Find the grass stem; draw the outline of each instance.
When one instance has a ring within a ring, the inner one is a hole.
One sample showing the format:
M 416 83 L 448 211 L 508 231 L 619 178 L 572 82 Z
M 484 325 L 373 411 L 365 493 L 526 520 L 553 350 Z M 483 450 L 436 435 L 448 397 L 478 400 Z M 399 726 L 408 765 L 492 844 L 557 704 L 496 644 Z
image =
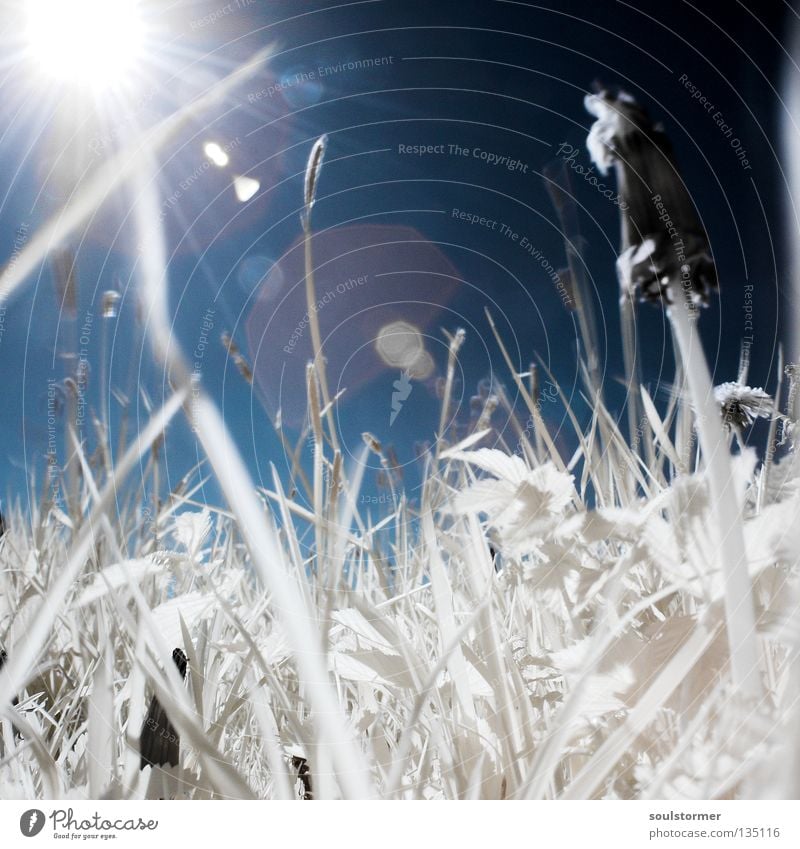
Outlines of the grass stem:
M 759 654 L 748 560 L 742 530 L 742 507 L 736 492 L 727 440 L 725 434 L 719 405 L 714 397 L 712 381 L 699 336 L 695 330 L 683 289 L 674 282 L 670 287 L 671 301 L 668 312 L 695 412 L 695 421 L 710 488 L 712 517 L 718 537 L 717 547 L 725 588 L 724 602 L 733 681 L 742 695 L 759 699 L 761 692 Z

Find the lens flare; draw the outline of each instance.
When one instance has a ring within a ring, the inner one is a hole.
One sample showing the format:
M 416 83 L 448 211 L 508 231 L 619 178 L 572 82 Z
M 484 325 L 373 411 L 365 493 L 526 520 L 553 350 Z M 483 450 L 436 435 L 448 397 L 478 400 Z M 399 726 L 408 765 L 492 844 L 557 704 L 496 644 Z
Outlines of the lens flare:
M 390 422 L 383 405 L 369 405 L 367 388 L 389 380 L 387 400 L 391 395 L 391 385 L 403 372 L 409 380 L 424 381 L 434 376 L 436 364 L 429 348 L 441 322 L 439 318 L 457 294 L 461 277 L 440 249 L 412 227 L 370 224 L 336 227 L 311 235 L 316 301 L 311 306 L 318 318 L 329 385 L 344 393 L 336 409 L 358 409 L 364 428 L 378 430 Z M 270 415 L 290 427 L 302 426 L 306 412 L 306 365 L 314 356 L 310 330 L 310 311 L 305 292 L 305 248 L 302 237 L 267 270 L 255 260 L 239 269 L 249 280 L 257 280 L 246 328 L 255 384 Z
M 137 0 L 69 0 L 28 0 L 26 5 L 27 19 L 27 38 L 32 57 L 50 77 L 103 88 L 118 81 L 132 67 L 139 56 L 143 42 L 143 27 Z
M 244 176 L 236 176 L 233 182 L 235 194 L 238 201 L 244 203 L 251 199 L 260 190 L 260 183 L 258 180 Z
M 215 165 L 220 168 L 223 168 L 229 164 L 230 159 L 226 151 L 216 142 L 207 142 L 204 146 L 203 150 L 208 159 Z

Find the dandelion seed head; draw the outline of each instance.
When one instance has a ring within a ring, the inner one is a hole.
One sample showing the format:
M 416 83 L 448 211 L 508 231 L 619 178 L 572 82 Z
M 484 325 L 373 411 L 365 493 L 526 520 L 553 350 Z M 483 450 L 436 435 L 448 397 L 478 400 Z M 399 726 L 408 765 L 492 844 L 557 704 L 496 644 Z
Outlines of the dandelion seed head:
M 723 421 L 727 427 L 745 428 L 751 426 L 757 418 L 771 418 L 775 411 L 771 396 L 761 388 L 752 388 L 736 382 L 726 382 L 714 387 L 714 393 L 717 401 L 721 406 Z
M 706 233 L 697 215 L 693 201 L 680 175 L 669 139 L 660 125 L 654 125 L 645 110 L 627 93 L 604 91 L 585 97 L 585 107 L 596 119 L 587 137 L 587 148 L 595 165 L 605 175 L 613 164 L 617 180 L 622 229 L 622 238 L 617 270 L 623 296 L 658 304 L 669 303 L 672 284 L 680 285 L 691 304 L 704 307 L 717 286 L 717 276 Z
M 626 132 L 626 127 L 630 125 L 635 117 L 635 110 L 641 111 L 631 96 L 621 91 L 616 97 L 609 91 L 605 90 L 595 94 L 587 95 L 584 100 L 585 109 L 597 119 L 591 128 L 587 141 L 587 148 L 592 159 L 601 173 L 605 176 L 617 158 L 618 139 Z

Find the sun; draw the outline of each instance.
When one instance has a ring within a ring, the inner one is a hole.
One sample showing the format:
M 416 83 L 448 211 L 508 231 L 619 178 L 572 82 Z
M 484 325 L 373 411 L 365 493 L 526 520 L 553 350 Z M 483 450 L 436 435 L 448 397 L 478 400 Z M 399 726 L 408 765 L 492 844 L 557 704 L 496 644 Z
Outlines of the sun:
M 53 79 L 81 84 L 96 88 L 105 88 L 119 81 L 135 66 L 143 47 L 143 24 L 137 0 L 27 0 L 27 40 L 32 59 Z

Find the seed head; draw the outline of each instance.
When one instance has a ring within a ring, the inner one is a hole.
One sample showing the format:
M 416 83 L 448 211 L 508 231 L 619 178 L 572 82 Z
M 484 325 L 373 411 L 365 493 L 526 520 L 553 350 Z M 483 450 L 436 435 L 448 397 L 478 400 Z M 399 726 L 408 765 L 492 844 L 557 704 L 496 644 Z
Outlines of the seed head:
M 312 147 L 306 167 L 304 189 L 304 204 L 305 208 L 304 221 L 307 227 L 309 221 L 312 208 L 314 204 L 319 178 L 321 171 L 328 138 L 326 134 L 318 138 Z
M 751 426 L 758 417 L 769 418 L 775 413 L 773 399 L 761 388 L 752 388 L 736 382 L 727 382 L 714 387 L 714 393 L 716 399 L 721 406 L 723 421 L 727 428 L 735 427 L 739 429 Z
M 249 364 L 246 359 L 242 354 L 237 344 L 227 332 L 223 332 L 221 339 L 223 346 L 233 360 L 235 365 L 242 376 L 248 384 L 252 384 L 253 378 L 253 374 Z
M 632 296 L 642 301 L 669 302 L 668 284 L 679 281 L 691 305 L 707 305 L 711 292 L 717 289 L 717 276 L 705 231 L 697 216 L 693 202 L 680 176 L 670 142 L 661 126 L 653 124 L 645 110 L 627 93 L 602 90 L 585 98 L 586 109 L 597 118 L 590 130 L 586 147 L 601 173 L 606 174 L 613 164 L 616 174 L 620 202 L 622 233 L 617 269 L 623 296 Z
M 379 440 L 370 432 L 362 432 L 362 439 L 367 447 L 375 454 L 381 457 L 383 456 L 382 446 Z

